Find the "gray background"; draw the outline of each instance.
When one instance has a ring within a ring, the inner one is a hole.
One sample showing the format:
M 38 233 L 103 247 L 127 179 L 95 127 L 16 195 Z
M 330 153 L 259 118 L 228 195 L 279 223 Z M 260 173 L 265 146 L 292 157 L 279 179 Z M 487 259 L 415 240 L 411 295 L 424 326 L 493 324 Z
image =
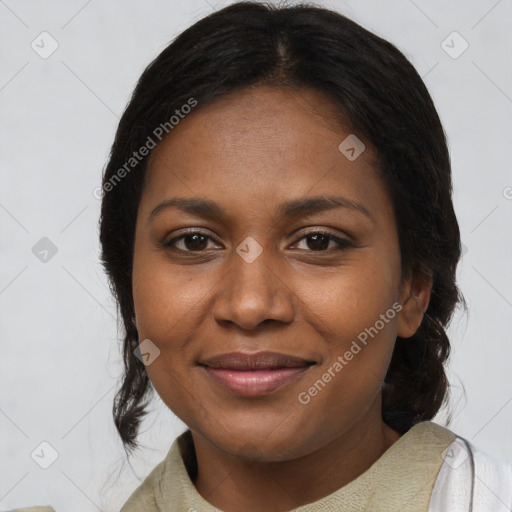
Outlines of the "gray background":
M 0 330 L 2 354 L 0 360 L 0 509 L 48 503 L 60 511 L 116 511 L 147 473 L 160 461 L 184 426 L 155 398 L 141 436 L 143 447 L 131 463 L 123 465 L 124 455 L 111 419 L 112 398 L 121 371 L 115 309 L 98 257 L 99 251 L 97 225 L 100 203 L 94 196 L 119 118 L 141 71 L 178 33 L 215 8 L 231 3 L 212 0 L 134 1 L 56 1 L 0 0 L 0 166 L 2 178 L 0 192 Z M 512 48 L 512 0 L 451 1 L 397 0 L 330 1 L 321 4 L 342 12 L 397 45 L 415 65 L 432 94 L 449 138 L 454 174 L 454 200 L 466 252 L 457 273 L 469 306 L 469 317 L 457 314 L 449 330 L 454 349 L 450 369 L 454 418 L 450 428 L 493 455 L 512 460 L 512 373 L 511 369 L 512 267 L 512 174 L 512 69 L 509 62 Z M 49 469 L 43 469 L 30 457 L 34 450 L 49 463 L 52 450 L 39 446 L 46 440 L 59 455 Z M 58 49 L 45 60 L 31 46 L 33 40 L 39 52 L 51 50 L 52 40 L 41 32 L 47 31 L 58 44 Z M 450 34 L 455 30 L 470 45 L 464 53 L 454 58 L 463 48 L 463 40 Z M 49 241 L 38 242 L 46 236 L 58 251 L 43 253 Z M 446 413 L 436 419 L 442 424 Z

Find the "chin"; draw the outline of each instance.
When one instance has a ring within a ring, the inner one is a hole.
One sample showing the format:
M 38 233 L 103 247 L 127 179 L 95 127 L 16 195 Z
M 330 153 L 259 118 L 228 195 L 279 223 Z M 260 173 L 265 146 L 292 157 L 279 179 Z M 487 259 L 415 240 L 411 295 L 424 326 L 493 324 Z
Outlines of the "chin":
M 273 422 L 266 421 L 261 418 L 246 417 L 245 421 L 231 421 L 218 428 L 202 430 L 201 435 L 209 440 L 218 449 L 233 456 L 264 462 L 274 462 L 294 459 L 305 455 L 315 449 L 313 440 L 315 436 L 305 428 L 304 423 L 295 423 L 283 421 L 283 419 Z

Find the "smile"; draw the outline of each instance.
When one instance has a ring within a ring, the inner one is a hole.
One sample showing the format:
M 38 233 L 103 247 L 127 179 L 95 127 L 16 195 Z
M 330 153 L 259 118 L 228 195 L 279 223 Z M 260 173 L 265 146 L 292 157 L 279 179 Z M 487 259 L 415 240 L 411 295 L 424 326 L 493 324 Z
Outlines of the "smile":
M 254 354 L 233 353 L 212 357 L 200 363 L 210 377 L 218 384 L 239 396 L 260 396 L 268 394 L 292 382 L 306 372 L 315 362 L 287 355 L 270 352 L 262 352 Z

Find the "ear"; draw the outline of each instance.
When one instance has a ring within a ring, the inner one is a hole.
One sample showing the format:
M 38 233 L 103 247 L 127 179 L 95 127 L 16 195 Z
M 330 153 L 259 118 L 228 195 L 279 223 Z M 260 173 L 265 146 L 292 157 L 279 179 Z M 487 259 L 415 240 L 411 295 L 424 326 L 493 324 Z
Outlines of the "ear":
M 402 338 L 407 338 L 413 336 L 416 332 L 421 324 L 424 314 L 427 309 L 429 304 L 433 281 L 432 274 L 430 271 L 416 271 L 411 273 L 409 277 L 402 283 L 400 302 L 402 308 L 399 313 L 397 335 Z

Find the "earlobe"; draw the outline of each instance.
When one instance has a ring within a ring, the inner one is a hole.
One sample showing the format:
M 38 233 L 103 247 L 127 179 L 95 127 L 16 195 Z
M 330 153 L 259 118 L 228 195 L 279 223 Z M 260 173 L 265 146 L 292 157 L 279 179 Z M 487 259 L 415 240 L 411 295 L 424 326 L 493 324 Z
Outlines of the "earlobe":
M 398 317 L 397 335 L 402 338 L 408 338 L 414 335 L 417 331 L 423 320 L 424 315 L 427 309 L 429 304 L 433 281 L 431 273 L 417 273 L 410 279 L 408 279 L 403 288 L 404 292 L 404 299 L 401 303 L 402 307 Z

